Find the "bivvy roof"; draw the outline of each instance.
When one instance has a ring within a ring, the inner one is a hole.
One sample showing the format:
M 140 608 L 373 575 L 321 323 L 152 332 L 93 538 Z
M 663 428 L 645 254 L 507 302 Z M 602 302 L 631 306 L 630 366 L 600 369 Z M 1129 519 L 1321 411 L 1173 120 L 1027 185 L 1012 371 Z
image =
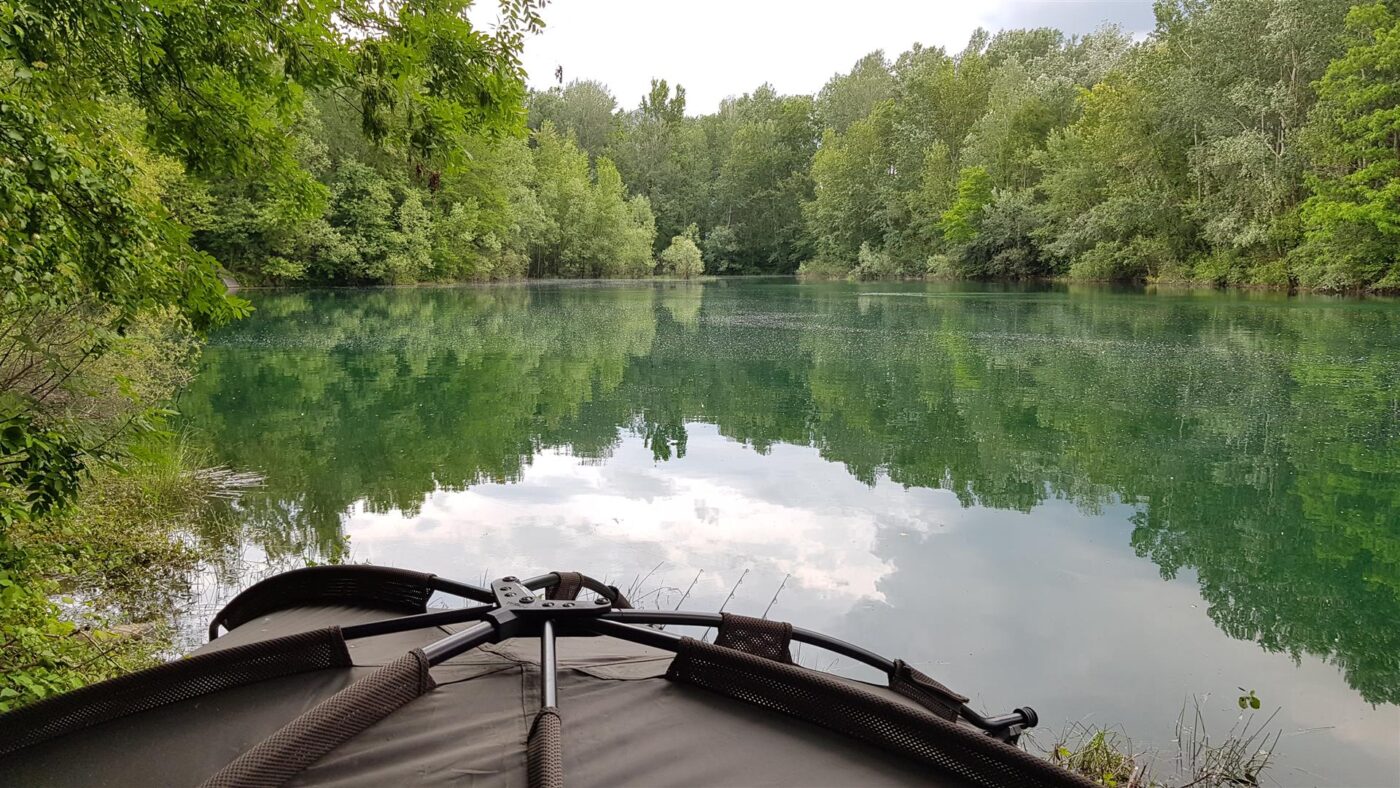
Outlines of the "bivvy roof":
M 967 705 L 969 700 L 906 664 L 789 624 L 726 614 L 633 610 L 619 590 L 577 573 L 557 572 L 522 581 L 507 576 L 484 588 L 405 570 L 367 566 L 313 567 L 274 576 L 244 591 L 215 616 L 210 642 L 184 659 L 48 699 L 0 717 L 0 785 L 180 786 L 385 785 L 555 786 L 788 785 L 1090 786 L 1089 782 L 1012 746 L 1022 730 L 1037 723 L 1030 708 L 986 718 Z M 854 681 L 796 665 L 789 652 L 792 640 L 831 650 L 884 671 L 887 687 Z M 714 644 L 666 632 L 662 625 L 717 626 Z M 446 611 L 426 608 L 435 591 L 480 603 Z M 583 588 L 598 599 L 580 599 Z

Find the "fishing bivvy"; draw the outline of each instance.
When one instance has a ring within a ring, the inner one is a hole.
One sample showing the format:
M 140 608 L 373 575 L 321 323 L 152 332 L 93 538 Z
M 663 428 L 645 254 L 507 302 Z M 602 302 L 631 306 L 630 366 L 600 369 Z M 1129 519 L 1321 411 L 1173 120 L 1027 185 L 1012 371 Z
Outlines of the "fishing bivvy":
M 787 623 L 727 614 L 632 609 L 618 589 L 572 571 L 492 581 L 489 589 L 397 568 L 330 565 L 271 576 L 239 594 L 211 621 L 209 641 L 186 658 L 54 697 L 0 716 L 0 784 L 7 786 L 531 786 L 823 786 L 1090 786 L 1089 782 L 1013 746 L 1018 736 L 1038 720 L 1029 707 L 994 717 L 982 716 L 960 695 L 905 663 Z M 792 641 L 828 650 L 883 672 L 885 685 L 855 681 L 797 665 L 790 654 Z M 716 629 L 714 643 L 668 632 L 665 625 Z M 469 605 L 447 609 L 427 606 L 433 594 L 461 596 Z

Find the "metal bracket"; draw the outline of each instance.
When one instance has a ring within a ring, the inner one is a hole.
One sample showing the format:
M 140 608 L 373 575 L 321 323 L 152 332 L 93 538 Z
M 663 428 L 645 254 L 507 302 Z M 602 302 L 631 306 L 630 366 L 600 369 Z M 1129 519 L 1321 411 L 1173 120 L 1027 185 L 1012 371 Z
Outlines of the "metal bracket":
M 508 612 L 519 618 L 532 621 L 546 620 L 563 621 L 597 617 L 612 609 L 611 603 L 603 597 L 592 601 L 574 600 L 549 600 L 541 593 L 529 589 L 516 577 L 508 576 L 491 581 L 491 588 L 501 612 Z

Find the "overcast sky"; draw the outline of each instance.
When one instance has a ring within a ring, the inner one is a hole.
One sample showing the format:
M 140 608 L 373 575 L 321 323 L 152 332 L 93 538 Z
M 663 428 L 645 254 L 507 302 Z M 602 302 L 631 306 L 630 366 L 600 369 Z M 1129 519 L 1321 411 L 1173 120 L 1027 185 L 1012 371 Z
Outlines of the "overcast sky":
M 689 115 L 714 111 L 723 97 L 745 93 L 767 80 L 782 93 L 813 93 L 835 72 L 846 71 L 862 55 L 881 48 L 892 58 L 916 42 L 959 50 L 978 25 L 993 30 L 1020 27 L 1053 26 L 1070 33 L 1087 33 L 1108 21 L 1135 33 L 1145 33 L 1154 27 L 1150 0 L 749 0 L 553 0 L 545 9 L 547 30 L 527 41 L 524 58 L 532 88 L 552 86 L 556 67 L 563 66 L 565 80 L 594 79 L 607 83 L 624 108 L 635 107 L 654 76 L 686 86 Z M 478 15 L 494 20 L 494 2 L 479 0 Z

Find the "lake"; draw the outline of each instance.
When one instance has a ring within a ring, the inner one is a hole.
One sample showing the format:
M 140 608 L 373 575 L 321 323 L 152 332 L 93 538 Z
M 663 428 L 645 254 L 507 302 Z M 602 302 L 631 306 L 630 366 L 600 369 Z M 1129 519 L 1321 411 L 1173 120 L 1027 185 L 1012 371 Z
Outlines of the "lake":
M 1236 723 L 1241 688 L 1255 691 L 1281 736 L 1273 778 L 1284 785 L 1400 785 L 1400 302 L 1270 294 L 908 283 L 818 284 L 760 278 L 691 283 L 552 283 L 482 287 L 250 293 L 257 313 L 212 337 L 199 378 L 178 403 L 190 427 L 226 465 L 263 474 L 266 486 L 242 497 L 223 531 L 225 561 L 206 585 L 203 613 L 266 571 L 336 558 L 402 566 L 471 581 L 557 569 L 585 571 L 635 591 L 639 605 L 768 614 L 903 658 L 997 714 L 1025 704 L 1040 711 L 1042 743 L 1069 722 L 1121 725 L 1136 745 L 1172 752 L 1177 712 L 1198 697 L 1214 736 Z M 860 675 L 844 662 L 808 649 L 801 663 Z

